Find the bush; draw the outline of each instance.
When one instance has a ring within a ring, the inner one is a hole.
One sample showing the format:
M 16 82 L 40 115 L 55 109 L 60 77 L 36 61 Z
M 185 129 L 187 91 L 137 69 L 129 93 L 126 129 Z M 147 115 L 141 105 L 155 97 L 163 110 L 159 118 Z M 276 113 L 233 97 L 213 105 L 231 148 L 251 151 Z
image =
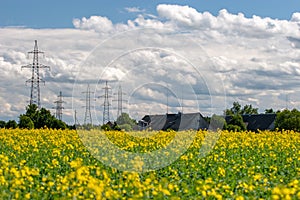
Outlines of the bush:
M 242 128 L 241 127 L 237 125 L 230 124 L 226 126 L 226 130 L 231 131 L 237 132 L 241 132 L 242 130 Z
M 63 130 L 67 128 L 66 124 L 62 121 L 54 118 L 52 121 L 51 126 L 51 128 L 56 129 L 62 129 Z
M 119 128 L 126 131 L 132 131 L 133 130 L 131 125 L 129 124 L 121 124 L 123 125 L 119 125 Z
M 108 131 L 112 130 L 111 126 L 107 125 L 109 124 L 104 124 L 101 126 L 101 130 Z
M 19 128 L 29 129 L 33 129 L 34 128 L 34 124 L 32 120 L 30 119 L 31 118 L 25 115 L 20 115 L 19 120 Z
M 14 129 L 18 127 L 18 126 L 15 120 L 10 120 L 6 123 L 5 128 L 9 129 L 10 128 Z

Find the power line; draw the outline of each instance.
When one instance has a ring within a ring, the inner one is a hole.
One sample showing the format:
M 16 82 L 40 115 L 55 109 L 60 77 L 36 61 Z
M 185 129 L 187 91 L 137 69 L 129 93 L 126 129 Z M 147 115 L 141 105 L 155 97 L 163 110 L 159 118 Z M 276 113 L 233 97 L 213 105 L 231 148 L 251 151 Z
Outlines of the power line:
M 29 54 L 33 54 L 33 63 L 25 66 L 20 67 L 23 68 L 29 68 L 32 70 L 32 74 L 31 78 L 26 81 L 26 83 L 30 83 L 31 85 L 30 101 L 30 105 L 34 104 L 38 106 L 39 109 L 41 107 L 40 98 L 40 82 L 46 83 L 40 78 L 40 74 L 38 70 L 47 68 L 50 69 L 50 67 L 48 66 L 43 65 L 39 63 L 39 54 L 44 54 L 44 52 L 38 50 L 38 47 L 37 40 L 35 40 L 34 50 L 27 53 Z

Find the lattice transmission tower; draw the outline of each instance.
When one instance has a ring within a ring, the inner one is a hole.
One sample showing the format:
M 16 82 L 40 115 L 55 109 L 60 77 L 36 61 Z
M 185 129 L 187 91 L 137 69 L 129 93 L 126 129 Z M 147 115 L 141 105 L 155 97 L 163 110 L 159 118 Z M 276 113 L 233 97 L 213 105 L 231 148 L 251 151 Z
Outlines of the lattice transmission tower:
M 108 86 L 108 82 L 106 80 L 106 86 L 102 89 L 104 89 L 104 95 L 101 97 L 104 97 L 103 110 L 103 124 L 104 124 L 110 121 L 110 105 L 111 105 L 109 101 L 109 99 L 111 96 L 109 95 L 109 91 L 112 89 Z
M 76 126 L 80 126 L 80 124 L 77 118 L 77 112 L 78 111 L 74 110 L 74 125 Z
M 95 92 L 91 92 L 90 90 L 90 87 L 88 83 L 87 90 L 85 92 L 81 92 L 85 94 L 86 94 L 85 100 L 86 104 L 85 106 L 82 106 L 86 108 L 85 110 L 84 125 L 91 124 L 92 126 L 92 117 L 90 108 L 91 106 L 91 97 L 90 95 Z
M 66 102 L 64 100 L 63 102 L 62 96 L 63 98 L 61 90 L 58 96 L 58 100 L 54 102 L 56 105 L 54 108 L 56 109 L 56 118 L 60 120 L 62 120 L 62 114 L 63 114 L 62 110 L 64 109 L 63 104 L 64 103 Z
M 118 90 L 118 92 L 113 94 L 116 95 L 117 95 L 117 100 L 113 100 L 113 101 L 117 101 L 117 119 L 122 115 L 123 111 L 123 102 L 125 102 L 127 101 L 123 99 L 123 95 L 127 94 L 122 92 L 122 88 L 121 85 L 119 85 Z
M 47 68 L 50 69 L 50 67 L 48 66 L 43 65 L 39 63 L 39 54 L 44 54 L 44 52 L 38 50 L 38 47 L 37 40 L 35 40 L 34 50 L 27 53 L 29 54 L 33 54 L 33 60 L 32 64 L 29 64 L 25 66 L 20 67 L 23 68 L 29 68 L 32 70 L 32 74 L 31 78 L 26 81 L 26 83 L 30 83 L 31 85 L 30 101 L 30 105 L 35 104 L 40 108 L 41 106 L 40 99 L 40 82 L 45 83 L 40 77 L 40 73 L 39 70 Z

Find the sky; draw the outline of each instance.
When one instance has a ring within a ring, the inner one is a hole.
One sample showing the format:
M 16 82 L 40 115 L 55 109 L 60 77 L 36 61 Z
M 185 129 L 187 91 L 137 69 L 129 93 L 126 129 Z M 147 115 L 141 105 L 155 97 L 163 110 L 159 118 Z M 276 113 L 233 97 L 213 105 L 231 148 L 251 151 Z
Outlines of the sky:
M 39 49 L 46 53 L 40 59 L 41 63 L 50 66 L 52 70 L 41 70 L 41 76 L 45 81 L 45 85 L 41 85 L 41 105 L 53 112 L 59 91 L 63 92 L 64 102 L 63 119 L 72 125 L 75 109 L 79 123 L 83 123 L 86 113 L 85 92 L 89 83 L 91 90 L 91 116 L 94 124 L 102 124 L 103 99 L 105 80 L 109 83 L 110 116 L 112 120 L 116 119 L 118 103 L 117 98 L 118 88 L 122 87 L 123 110 L 138 120 L 146 114 L 158 114 L 182 112 L 200 112 L 205 116 L 220 114 L 235 101 L 245 104 L 251 104 L 262 112 L 266 109 L 300 108 L 299 97 L 300 86 L 299 82 L 300 68 L 300 9 L 298 1 L 248 1 L 244 0 L 220 1 L 193 1 L 189 0 L 173 1 L 124 0 L 116 1 L 97 0 L 87 1 L 37 1 L 33 0 L 23 1 L 1 1 L 0 14 L 0 101 L 2 107 L 0 111 L 0 120 L 18 119 L 19 114 L 24 113 L 29 100 L 30 86 L 24 82 L 31 77 L 31 71 L 20 67 L 32 63 L 32 57 L 26 54 L 33 49 L 34 40 L 38 40 Z
M 245 16 L 250 17 L 257 15 L 263 17 L 268 17 L 280 19 L 290 19 L 291 15 L 299 10 L 299 3 L 295 0 L 288 1 L 274 0 L 270 3 L 269 1 L 253 0 L 232 0 L 228 1 L 214 0 L 201 0 L 197 1 L 185 0 L 169 0 L 163 1 L 151 0 L 121 0 L 117 1 L 101 0 L 78 1 L 70 0 L 59 1 L 59 0 L 46 1 L 34 0 L 21 1 L 17 0 L 12 0 L 8 1 L 2 1 L 0 9 L 0 26 L 24 26 L 34 28 L 73 28 L 72 19 L 75 18 L 87 17 L 93 15 L 107 16 L 112 22 L 117 23 L 125 22 L 129 19 L 133 19 L 136 17 L 136 13 L 131 13 L 125 8 L 137 8 L 144 13 L 156 14 L 156 6 L 159 4 L 165 4 L 188 5 L 196 9 L 200 12 L 208 11 L 214 15 L 218 14 L 219 10 L 226 8 L 231 13 L 236 14 L 240 12 L 244 13 Z

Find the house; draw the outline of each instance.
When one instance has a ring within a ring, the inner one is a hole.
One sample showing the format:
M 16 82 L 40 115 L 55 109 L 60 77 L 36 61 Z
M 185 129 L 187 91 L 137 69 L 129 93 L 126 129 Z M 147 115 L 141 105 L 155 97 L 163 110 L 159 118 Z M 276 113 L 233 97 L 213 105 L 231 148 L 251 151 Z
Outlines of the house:
M 177 131 L 187 130 L 191 130 L 208 129 L 209 125 L 201 114 L 202 113 L 182 113 L 180 112 L 176 114 L 154 115 L 145 115 L 138 123 L 140 129 L 143 130 L 147 129 L 154 130 L 162 130 L 166 131 L 171 129 Z
M 251 131 L 264 130 L 272 130 L 275 128 L 275 124 L 276 114 L 244 114 L 246 115 L 242 115 L 243 120 L 246 125 L 247 130 Z M 225 119 L 228 124 L 229 120 L 230 122 L 231 116 L 226 116 Z

